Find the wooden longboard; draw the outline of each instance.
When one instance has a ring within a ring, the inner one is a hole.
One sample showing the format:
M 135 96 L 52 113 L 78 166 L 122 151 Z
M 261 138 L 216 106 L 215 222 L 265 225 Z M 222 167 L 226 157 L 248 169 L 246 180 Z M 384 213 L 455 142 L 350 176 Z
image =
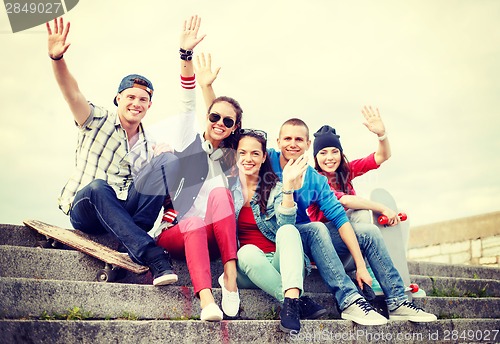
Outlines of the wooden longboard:
M 137 274 L 141 274 L 146 272 L 150 269 L 146 266 L 138 264 L 131 260 L 129 256 L 121 253 L 106 246 L 96 242 L 86 237 L 84 234 L 77 230 L 70 230 L 51 225 L 37 220 L 24 220 L 24 224 L 30 228 L 45 236 L 63 244 L 93 257 L 103 262 L 108 266 L 108 264 L 114 267 L 122 268 Z
M 382 234 L 388 251 L 395 267 L 400 274 L 406 287 L 410 286 L 410 276 L 406 254 L 406 243 L 407 235 L 403 234 L 403 229 L 401 223 L 395 226 L 387 227 L 378 223 L 378 217 L 380 214 L 373 212 L 373 222 L 380 230 Z M 371 194 L 370 199 L 375 202 L 382 203 L 397 213 L 398 211 L 395 200 L 387 190 L 378 188 L 380 189 L 374 189 Z M 404 226 L 409 226 L 409 221 L 405 220 Z M 408 227 L 405 228 L 407 231 Z

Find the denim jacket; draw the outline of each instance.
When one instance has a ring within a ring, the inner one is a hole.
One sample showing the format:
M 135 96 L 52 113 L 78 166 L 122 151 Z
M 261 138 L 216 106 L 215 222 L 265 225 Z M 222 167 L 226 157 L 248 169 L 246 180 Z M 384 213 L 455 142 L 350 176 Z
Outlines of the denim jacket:
M 257 226 L 265 237 L 273 242 L 276 242 L 276 233 L 281 226 L 289 224 L 295 225 L 297 206 L 296 202 L 292 208 L 286 208 L 281 205 L 283 196 L 282 191 L 282 183 L 278 181 L 276 185 L 270 192 L 266 208 L 266 213 L 262 214 L 258 203 L 256 202 L 259 196 L 256 192 L 250 201 L 250 204 Z M 238 177 L 235 177 L 232 184 L 231 191 L 235 208 L 235 215 L 237 220 L 242 209 L 244 201 L 241 183 Z M 305 265 L 308 273 L 311 271 L 310 259 L 304 254 Z

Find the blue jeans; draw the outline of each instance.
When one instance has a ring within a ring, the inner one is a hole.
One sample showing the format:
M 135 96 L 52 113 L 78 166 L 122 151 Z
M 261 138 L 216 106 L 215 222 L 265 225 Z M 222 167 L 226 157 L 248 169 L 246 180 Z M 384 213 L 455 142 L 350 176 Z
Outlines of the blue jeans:
M 148 251 L 156 246 L 155 241 L 147 232 L 152 228 L 162 207 L 168 192 L 168 183 L 175 180 L 178 172 L 178 162 L 176 157 L 168 152 L 156 157 L 142 169 L 129 188 L 126 200 L 119 200 L 113 188 L 104 180 L 96 179 L 76 193 L 70 212 L 70 220 L 74 228 L 90 234 L 98 234 L 111 233 L 118 238 L 125 247 L 133 260 L 140 264 L 146 264 L 145 258 Z
M 336 299 L 341 310 L 343 310 L 355 301 L 362 297 L 358 292 L 355 285 L 346 273 L 342 262 L 334 246 L 330 233 L 326 225 L 320 222 L 313 222 L 305 224 L 295 224 L 301 236 L 304 252 L 315 263 L 322 278 Z
M 388 252 L 380 230 L 375 226 L 370 223 L 356 223 L 355 233 L 362 253 L 368 262 L 385 295 L 388 308 L 390 311 L 395 309 L 404 301 L 408 299 L 405 293 L 404 283 L 399 273 L 393 263 Z M 340 236 L 339 231 L 330 223 L 325 223 L 330 232 L 332 242 L 339 257 L 343 258 L 351 254 Z
M 245 245 L 239 249 L 237 253 L 238 257 L 237 266 L 238 270 L 237 283 L 239 288 L 259 288 L 274 297 L 280 302 L 284 302 L 284 292 L 289 289 L 294 288 L 298 288 L 302 294 L 303 288 L 303 280 L 305 272 L 304 265 L 304 256 L 302 248 L 301 238 L 296 228 L 292 225 L 284 225 L 277 230 L 276 237 L 276 252 L 265 253 L 255 245 L 249 244 Z

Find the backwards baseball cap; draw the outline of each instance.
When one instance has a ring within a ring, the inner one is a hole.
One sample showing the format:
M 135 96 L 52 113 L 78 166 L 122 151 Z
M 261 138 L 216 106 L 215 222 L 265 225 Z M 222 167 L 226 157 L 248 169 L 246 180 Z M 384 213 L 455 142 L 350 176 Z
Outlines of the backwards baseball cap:
M 323 125 L 314 135 L 315 138 L 313 146 L 313 153 L 315 157 L 319 151 L 327 147 L 334 147 L 338 148 L 342 152 L 343 150 L 339 138 L 341 137 L 336 134 L 336 130 L 328 125 Z
M 125 89 L 134 87 L 142 89 L 146 91 L 150 96 L 151 99 L 154 91 L 152 83 L 146 78 L 140 75 L 136 74 L 131 74 L 124 77 L 120 83 L 117 93 L 121 93 Z M 113 101 L 117 107 L 116 95 Z

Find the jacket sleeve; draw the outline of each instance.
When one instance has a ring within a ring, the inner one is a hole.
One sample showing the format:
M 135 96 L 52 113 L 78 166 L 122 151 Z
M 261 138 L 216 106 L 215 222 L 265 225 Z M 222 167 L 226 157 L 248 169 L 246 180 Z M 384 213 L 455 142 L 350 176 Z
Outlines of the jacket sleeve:
M 283 198 L 282 189 L 282 184 L 279 182 L 273 189 L 270 194 L 270 199 L 272 195 L 274 198 L 274 207 L 278 224 L 280 227 L 287 224 L 291 224 L 294 225 L 296 221 L 297 205 L 295 202 L 293 208 L 287 208 L 282 206 L 282 196 Z
M 324 215 L 329 221 L 333 223 L 336 229 L 339 229 L 344 223 L 348 222 L 347 216 L 343 207 L 329 186 L 326 177 L 317 174 L 318 181 L 317 179 L 319 194 L 317 202 L 320 208 Z
M 188 145 L 194 141 L 197 133 L 196 127 L 196 95 L 195 88 L 186 88 L 181 80 L 181 87 L 182 85 L 181 94 L 180 110 L 181 118 L 179 128 L 179 133 L 178 140 L 175 144 L 175 148 L 178 152 L 184 150 Z M 194 81 L 194 75 L 193 77 L 193 83 Z

